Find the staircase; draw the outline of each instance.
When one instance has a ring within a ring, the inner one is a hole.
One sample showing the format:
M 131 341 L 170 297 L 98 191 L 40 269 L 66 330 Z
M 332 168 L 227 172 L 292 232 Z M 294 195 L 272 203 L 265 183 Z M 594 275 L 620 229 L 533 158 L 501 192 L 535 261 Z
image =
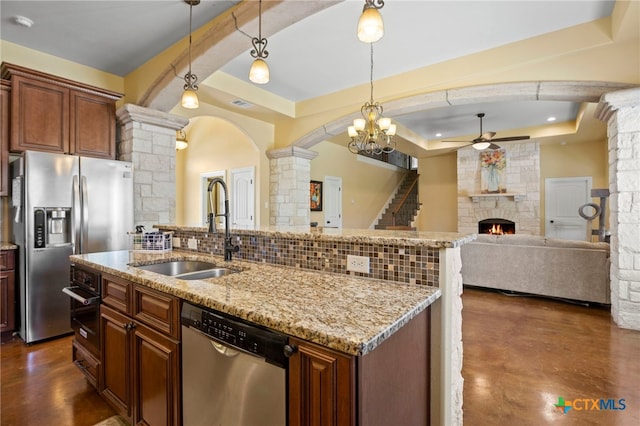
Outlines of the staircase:
M 375 229 L 402 230 L 416 230 L 411 225 L 421 205 L 418 201 L 418 180 L 419 176 L 416 170 L 410 170 L 405 177 L 397 193 L 391 202 L 387 207 L 381 218 L 375 226 Z

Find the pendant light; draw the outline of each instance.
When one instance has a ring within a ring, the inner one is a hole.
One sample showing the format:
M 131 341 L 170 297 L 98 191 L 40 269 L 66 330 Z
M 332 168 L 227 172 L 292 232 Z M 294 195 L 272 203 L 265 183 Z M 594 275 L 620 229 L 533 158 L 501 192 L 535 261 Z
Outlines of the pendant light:
M 201 0 L 184 0 L 190 7 L 189 34 L 189 68 L 188 72 L 184 77 L 185 82 L 183 96 L 182 94 L 181 104 L 184 108 L 195 109 L 199 107 L 199 102 L 197 94 L 198 87 L 197 82 L 197 76 L 192 73 L 191 64 L 192 33 L 192 7 L 199 4 Z
M 176 132 L 176 142 L 175 149 L 178 150 L 182 150 L 187 148 L 188 146 L 188 141 L 184 129 L 181 129 Z
M 249 80 L 257 84 L 264 84 L 268 83 L 270 78 L 268 65 L 265 60 L 269 54 L 266 50 L 267 43 L 267 39 L 262 37 L 261 28 L 262 28 L 261 21 L 261 8 L 262 0 L 259 0 L 259 32 L 258 37 L 253 37 L 252 42 L 254 49 L 251 50 L 250 54 L 255 59 L 253 62 L 249 72 Z
M 363 11 L 359 19 L 357 30 L 357 35 L 359 40 L 366 43 L 372 43 L 381 39 L 384 34 L 384 27 L 381 15 L 379 11 L 384 5 L 384 0 L 365 0 L 365 4 L 363 8 Z

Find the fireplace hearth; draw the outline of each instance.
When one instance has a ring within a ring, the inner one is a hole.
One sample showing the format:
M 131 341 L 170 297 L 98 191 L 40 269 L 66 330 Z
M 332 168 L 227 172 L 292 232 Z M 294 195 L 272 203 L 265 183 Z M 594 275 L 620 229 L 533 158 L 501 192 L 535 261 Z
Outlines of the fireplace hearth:
M 508 234 L 515 234 L 515 222 L 509 220 L 497 218 L 489 218 L 478 222 L 478 233 L 483 234 L 501 235 Z

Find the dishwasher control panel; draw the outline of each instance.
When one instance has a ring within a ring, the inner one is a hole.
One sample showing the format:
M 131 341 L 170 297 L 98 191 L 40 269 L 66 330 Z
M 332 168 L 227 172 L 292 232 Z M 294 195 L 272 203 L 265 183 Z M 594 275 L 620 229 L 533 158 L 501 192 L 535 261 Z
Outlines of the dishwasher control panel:
M 288 342 L 287 336 L 256 326 L 238 318 L 234 318 L 221 313 L 184 303 L 181 317 L 182 325 L 196 329 L 214 340 L 266 359 L 269 362 L 279 365 L 287 365 L 286 357 L 284 353 L 284 348 Z

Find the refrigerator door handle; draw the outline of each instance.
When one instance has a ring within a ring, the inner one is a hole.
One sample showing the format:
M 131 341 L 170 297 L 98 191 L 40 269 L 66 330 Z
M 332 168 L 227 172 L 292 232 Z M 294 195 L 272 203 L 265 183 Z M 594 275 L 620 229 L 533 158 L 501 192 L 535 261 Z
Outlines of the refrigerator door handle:
M 81 243 L 81 253 L 84 253 L 86 248 L 85 245 L 88 244 L 89 239 L 88 232 L 89 225 L 88 210 L 87 182 L 86 176 L 82 176 L 81 179 L 82 201 L 82 213 L 81 224 L 82 228 Z
M 72 225 L 73 229 L 72 238 L 72 243 L 74 247 L 74 254 L 81 254 L 81 240 L 80 229 L 81 221 L 80 200 L 80 196 L 79 179 L 77 175 L 73 175 L 73 206 Z

